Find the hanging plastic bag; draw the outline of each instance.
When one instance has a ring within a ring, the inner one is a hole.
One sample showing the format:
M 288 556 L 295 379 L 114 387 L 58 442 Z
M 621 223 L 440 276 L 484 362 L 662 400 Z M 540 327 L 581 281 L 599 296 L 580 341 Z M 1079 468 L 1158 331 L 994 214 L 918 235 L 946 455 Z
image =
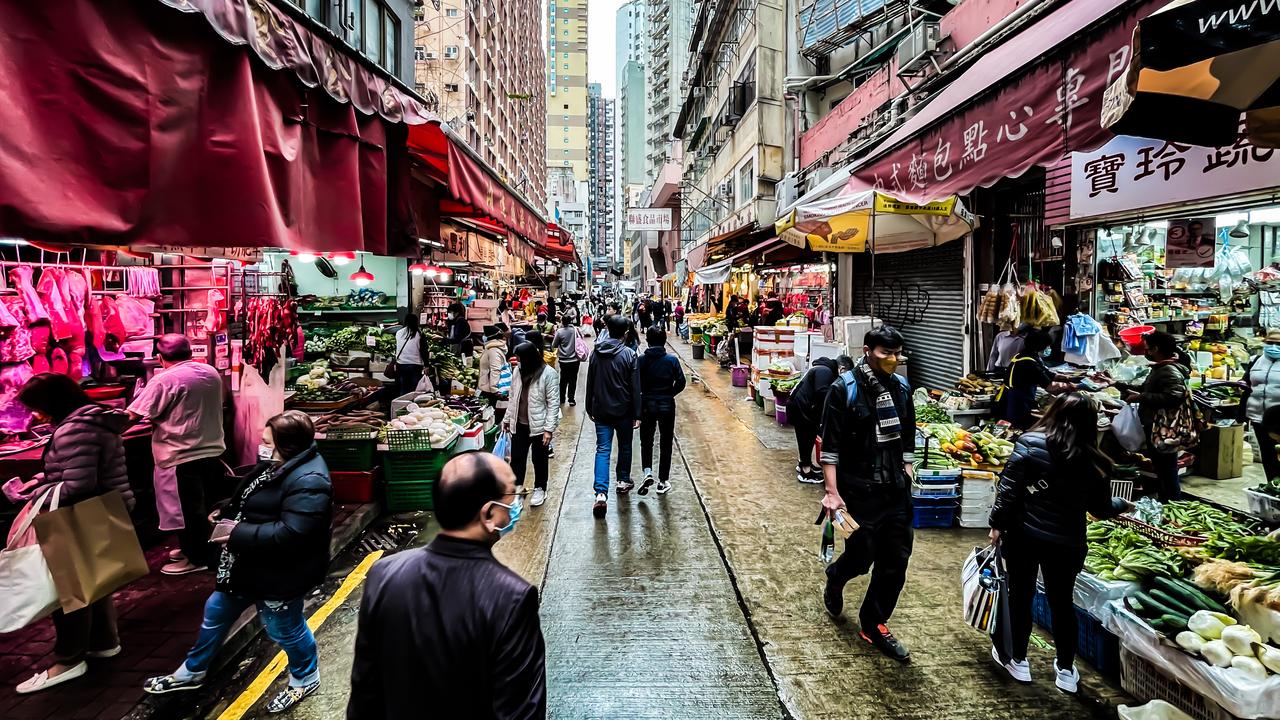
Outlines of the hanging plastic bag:
M 1117 440 L 1126 450 L 1133 452 L 1142 447 L 1146 440 L 1145 430 L 1143 429 L 1137 404 L 1127 404 L 1118 414 L 1112 422 L 1111 429 Z
M 510 462 L 511 452 L 511 434 L 506 431 L 502 431 L 495 442 L 492 454 L 502 459 L 507 462 Z
M 1014 327 L 1018 326 L 1022 321 L 1022 314 L 1016 288 L 1013 283 L 1006 283 L 1001 288 L 1000 292 L 1002 299 L 998 318 L 999 324 Z

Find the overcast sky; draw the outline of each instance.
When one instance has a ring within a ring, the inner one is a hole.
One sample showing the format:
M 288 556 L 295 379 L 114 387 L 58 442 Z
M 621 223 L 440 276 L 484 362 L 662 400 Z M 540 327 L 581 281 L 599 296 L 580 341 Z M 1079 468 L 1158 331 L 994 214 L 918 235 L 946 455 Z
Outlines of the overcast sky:
M 588 70 L 589 82 L 599 82 L 602 87 L 602 93 L 605 97 L 616 98 L 616 73 L 615 22 L 617 10 L 626 0 L 588 0 L 589 4 L 588 30 L 589 54 Z

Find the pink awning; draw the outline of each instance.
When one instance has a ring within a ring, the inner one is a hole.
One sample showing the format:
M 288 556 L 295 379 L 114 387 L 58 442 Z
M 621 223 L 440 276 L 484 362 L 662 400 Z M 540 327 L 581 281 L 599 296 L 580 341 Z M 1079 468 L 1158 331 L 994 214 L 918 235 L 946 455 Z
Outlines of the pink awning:
M 855 166 L 846 188 L 851 192 L 875 187 L 912 202 L 928 202 L 991 185 L 1002 178 L 1019 176 L 1032 166 L 1058 160 L 1073 151 L 1095 149 L 1113 136 L 1099 125 L 1104 89 L 1127 68 L 1132 32 L 1138 21 L 1161 6 L 1167 0 L 1146 0 L 1107 20 L 1102 20 L 1126 4 L 1126 0 L 1072 0 L 980 58 Z

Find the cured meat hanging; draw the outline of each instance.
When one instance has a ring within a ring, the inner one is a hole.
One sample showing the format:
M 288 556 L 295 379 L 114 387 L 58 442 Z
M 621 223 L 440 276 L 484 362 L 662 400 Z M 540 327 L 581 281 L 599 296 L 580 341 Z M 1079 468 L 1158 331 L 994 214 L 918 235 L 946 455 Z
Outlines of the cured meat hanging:
M 255 367 L 264 379 L 279 361 L 278 349 L 284 345 L 293 357 L 302 358 L 303 338 L 298 319 L 296 301 L 292 298 L 258 297 L 249 300 L 245 306 L 246 337 L 244 343 L 244 359 Z

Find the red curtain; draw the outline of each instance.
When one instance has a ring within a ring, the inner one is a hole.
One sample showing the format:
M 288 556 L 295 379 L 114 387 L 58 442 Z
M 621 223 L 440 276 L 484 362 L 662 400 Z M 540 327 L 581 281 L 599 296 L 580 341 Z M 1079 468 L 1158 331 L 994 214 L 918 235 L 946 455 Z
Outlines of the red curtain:
M 414 244 L 404 127 L 361 113 L 320 91 L 306 89 L 292 72 L 268 70 L 246 50 L 219 39 L 201 16 L 138 0 L 64 0 L 54 3 L 0 3 L 0 130 L 0 235 L 69 242 L 210 247 L 262 246 L 323 251 L 362 250 L 383 254 L 405 253 Z

